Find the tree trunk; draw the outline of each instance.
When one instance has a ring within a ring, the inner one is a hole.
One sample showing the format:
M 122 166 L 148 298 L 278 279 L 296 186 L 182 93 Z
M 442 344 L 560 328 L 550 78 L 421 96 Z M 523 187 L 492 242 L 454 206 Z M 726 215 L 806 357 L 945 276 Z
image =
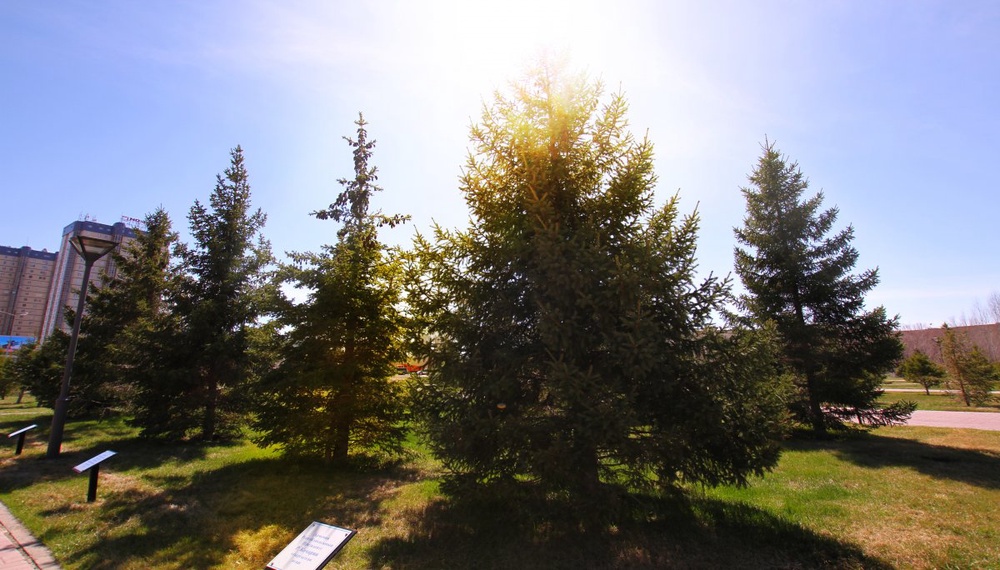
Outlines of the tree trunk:
M 802 364 L 805 370 L 806 382 L 810 420 L 814 430 L 818 433 L 825 433 L 826 429 L 821 403 L 817 395 L 818 388 L 811 351 L 806 340 L 799 350 L 799 357 L 807 355 Z M 804 313 L 804 309 L 797 284 L 794 285 L 792 297 L 797 320 L 802 332 L 806 332 L 807 326 Z M 804 342 L 801 338 L 795 342 Z
M 971 403 L 965 381 L 961 373 L 957 377 L 959 386 L 964 402 L 967 407 L 971 407 Z
M 348 389 L 339 391 L 332 399 L 330 403 L 330 434 L 326 446 L 326 461 L 336 464 L 341 464 L 347 461 L 349 453 L 350 435 L 353 419 L 353 407 L 354 393 Z
M 218 395 L 218 383 L 214 374 L 210 373 L 207 382 L 207 390 L 204 414 L 202 428 L 202 437 L 206 440 L 211 440 L 215 437 L 216 423 L 216 415 Z
M 359 384 L 356 366 L 356 348 L 355 339 L 349 338 L 345 344 L 344 364 L 352 369 L 347 375 L 343 385 L 334 397 L 332 409 L 333 416 L 332 451 L 332 461 L 337 464 L 345 463 L 349 455 L 350 435 L 355 415 L 355 401 Z
M 582 527 L 587 534 L 599 533 L 606 523 L 602 515 L 607 514 L 602 507 L 607 504 L 608 497 L 604 495 L 601 485 L 599 467 L 599 460 L 596 448 L 586 442 L 577 442 L 576 457 L 577 462 L 576 487 L 579 504 Z
M 345 417 L 341 415 L 337 419 L 337 423 L 334 434 L 334 439 L 332 453 L 332 461 L 337 464 L 343 464 L 347 460 L 349 452 L 350 428 L 350 421 Z
M 579 452 L 581 458 L 578 483 L 582 492 L 582 496 L 589 497 L 596 497 L 600 490 L 599 462 L 596 450 L 593 446 L 585 445 Z
M 806 372 L 806 378 L 810 420 L 814 430 L 818 433 L 825 433 L 826 429 L 821 403 L 817 396 L 816 381 L 814 373 L 811 370 Z

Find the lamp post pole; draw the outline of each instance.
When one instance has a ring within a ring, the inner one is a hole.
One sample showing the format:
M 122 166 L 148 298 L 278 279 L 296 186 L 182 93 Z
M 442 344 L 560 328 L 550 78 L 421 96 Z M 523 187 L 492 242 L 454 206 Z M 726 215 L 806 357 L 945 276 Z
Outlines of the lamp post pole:
M 69 344 L 67 358 L 61 385 L 60 394 L 55 403 L 55 407 L 46 456 L 48 458 L 59 457 L 68 408 L 69 390 L 73 364 L 85 305 L 91 270 L 95 262 L 109 252 L 115 247 L 116 242 L 81 235 L 71 238 L 70 242 L 74 248 L 83 258 L 85 264 L 82 283 Z

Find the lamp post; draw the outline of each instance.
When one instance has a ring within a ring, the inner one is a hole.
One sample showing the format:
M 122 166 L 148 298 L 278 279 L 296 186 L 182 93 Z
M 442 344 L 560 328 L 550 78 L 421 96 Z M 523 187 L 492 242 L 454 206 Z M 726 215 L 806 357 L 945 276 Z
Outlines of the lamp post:
M 69 240 L 74 249 L 83 257 L 85 266 L 81 288 L 69 344 L 67 358 L 61 385 L 60 394 L 55 403 L 55 407 L 46 457 L 51 458 L 59 457 L 67 413 L 70 382 L 74 358 L 85 305 L 91 270 L 95 262 L 113 249 L 117 244 L 112 241 L 88 236 L 78 235 Z

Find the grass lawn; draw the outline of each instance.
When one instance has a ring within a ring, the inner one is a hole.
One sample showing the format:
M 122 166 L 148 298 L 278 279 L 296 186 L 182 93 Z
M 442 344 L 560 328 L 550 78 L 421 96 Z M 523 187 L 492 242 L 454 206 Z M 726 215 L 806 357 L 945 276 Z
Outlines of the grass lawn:
M 0 431 L 7 433 L 31 423 L 40 423 L 21 457 L 13 457 L 13 442 L 0 455 L 0 499 L 51 549 L 64 568 L 146 569 L 259 568 L 314 519 L 360 531 L 328 568 L 719 568 L 1000 568 L 1000 440 L 1000 432 L 908 427 L 885 428 L 864 437 L 790 441 L 776 471 L 744 488 L 690 489 L 683 496 L 636 501 L 633 516 L 611 522 L 600 532 L 584 533 L 551 519 L 532 516 L 530 506 L 495 504 L 488 508 L 454 504 L 439 493 L 439 466 L 414 443 L 412 456 L 398 466 L 370 473 L 292 462 L 243 442 L 226 445 L 155 445 L 135 440 L 135 432 L 118 419 L 69 423 L 61 458 L 44 460 L 49 411 L 13 405 L 10 399 L 0 402 Z M 97 502 L 86 504 L 87 476 L 74 474 L 72 466 L 108 448 L 119 453 L 103 465 Z
M 887 404 L 903 400 L 915 402 L 918 410 L 951 411 L 996 412 L 1000 412 L 1000 398 L 994 397 L 993 403 L 982 406 L 968 406 L 951 394 L 932 392 L 929 396 L 922 392 L 885 392 L 880 399 L 881 403 Z
M 882 388 L 905 389 L 914 389 L 925 390 L 921 384 L 914 382 L 910 382 L 903 378 L 896 376 L 893 374 L 888 374 L 885 378 L 882 384 Z

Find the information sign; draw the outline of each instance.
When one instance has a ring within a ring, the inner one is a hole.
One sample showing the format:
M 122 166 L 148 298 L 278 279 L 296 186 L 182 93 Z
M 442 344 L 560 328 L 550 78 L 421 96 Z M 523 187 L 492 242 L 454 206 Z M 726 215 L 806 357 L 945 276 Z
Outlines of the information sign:
M 356 531 L 342 528 L 314 521 L 291 542 L 265 567 L 270 570 L 318 570 L 326 566 L 345 544 L 355 535 Z
M 37 424 L 33 424 L 28 426 L 14 432 L 8 435 L 8 438 L 18 437 L 16 445 L 15 455 L 20 455 L 23 449 L 27 432 L 37 427 Z
M 73 468 L 75 472 L 80 473 L 89 469 L 90 473 L 87 501 L 94 502 L 96 497 L 100 467 L 101 462 L 115 455 L 116 452 L 108 450 L 78 465 Z
M 116 452 L 108 450 L 78 465 L 73 468 L 77 473 L 81 473 L 92 467 L 113 456 L 116 455 Z
M 38 424 L 33 424 L 26 427 L 11 433 L 8 436 L 8 438 L 12 438 L 16 436 L 21 435 L 32 429 L 36 428 Z

